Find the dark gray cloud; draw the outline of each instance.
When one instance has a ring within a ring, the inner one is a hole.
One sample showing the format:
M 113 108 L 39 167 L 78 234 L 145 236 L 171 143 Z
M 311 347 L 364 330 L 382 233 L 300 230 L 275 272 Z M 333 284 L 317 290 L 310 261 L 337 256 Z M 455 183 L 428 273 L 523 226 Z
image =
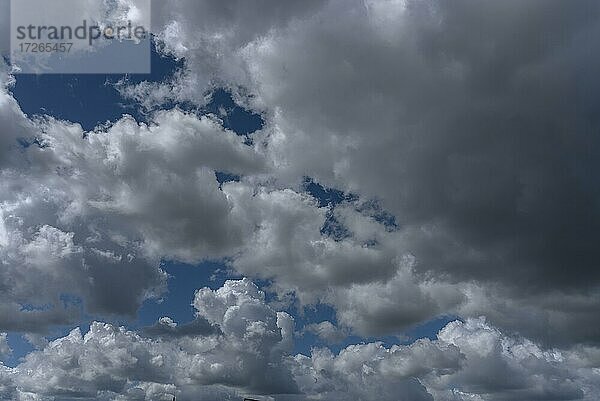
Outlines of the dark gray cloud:
M 376 28 L 377 10 L 354 9 L 335 18 L 337 6 L 280 36 L 275 35 L 247 53 L 264 87 L 258 87 L 267 102 L 278 105 L 282 120 L 289 118 L 303 134 L 283 144 L 287 161 L 302 171 L 330 180 L 333 172 L 339 186 L 381 196 L 384 204 L 396 214 L 400 225 L 409 233 L 407 248 L 417 257 L 420 270 L 447 274 L 455 279 L 501 280 L 533 290 L 551 287 L 585 286 L 598 284 L 596 247 L 598 188 L 589 174 L 596 169 L 598 147 L 594 145 L 594 126 L 577 105 L 584 101 L 576 86 L 576 67 L 595 63 L 595 53 L 575 54 L 582 38 L 596 31 L 597 7 L 587 2 L 574 7 L 561 2 L 460 3 L 456 4 L 407 2 L 406 9 L 381 4 L 372 7 L 399 13 L 394 22 Z M 296 148 L 302 149 L 302 139 L 316 146 L 310 158 Z M 328 143 L 333 137 L 349 147 L 332 149 Z M 344 171 L 335 171 L 341 157 L 349 159 Z M 325 161 L 313 164 L 315 154 Z M 423 227 L 432 228 L 425 233 L 417 232 Z
M 327 185 L 377 199 L 396 216 L 399 228 L 398 253 L 415 257 L 414 272 L 421 281 L 433 278 L 458 286 L 473 281 L 489 288 L 503 287 L 501 292 L 515 300 L 524 294 L 538 306 L 540 313 L 552 313 L 551 306 L 541 300 L 549 296 L 568 298 L 570 293 L 588 294 L 587 306 L 598 313 L 597 290 L 600 280 L 597 268 L 600 194 L 595 174 L 600 149 L 595 142 L 594 90 L 597 80 L 591 73 L 599 61 L 593 44 L 599 30 L 597 5 L 589 1 L 570 5 L 563 2 L 456 2 L 398 2 L 332 2 L 307 22 L 290 26 L 246 47 L 243 53 L 254 80 L 258 106 L 274 110 L 272 130 L 264 135 L 282 181 L 289 183 L 308 175 Z M 599 341 L 599 337 L 590 333 L 586 340 Z M 567 335 L 560 326 L 546 326 Z M 584 317 L 577 324 L 586 325 Z
M 80 312 L 78 308 L 72 307 L 63 308 L 59 307 L 47 307 L 44 309 L 27 309 L 25 306 L 15 302 L 10 302 L 4 301 L 0 306 L 1 317 L 0 320 L 0 326 L 3 330 L 15 332 L 23 331 L 33 333 L 46 333 L 53 327 L 63 325 L 72 325 L 77 323 L 80 316 Z

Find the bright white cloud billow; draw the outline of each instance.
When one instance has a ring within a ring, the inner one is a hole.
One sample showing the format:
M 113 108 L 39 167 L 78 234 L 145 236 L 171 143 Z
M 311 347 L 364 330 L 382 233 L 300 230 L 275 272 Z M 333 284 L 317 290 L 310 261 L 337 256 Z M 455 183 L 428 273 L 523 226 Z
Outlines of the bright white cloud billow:
M 42 330 L 48 324 L 73 322 L 73 311 L 56 307 L 18 313 L 18 304 L 49 305 L 60 304 L 59 297 L 66 293 L 82 299 L 90 311 L 118 314 L 133 314 L 143 300 L 161 294 L 166 276 L 158 267 L 160 258 L 190 261 L 226 255 L 241 244 L 243 229 L 231 216 L 232 206 L 215 181 L 215 170 L 236 173 L 261 172 L 265 165 L 260 155 L 242 143 L 242 139 L 207 118 L 201 119 L 175 111 L 161 113 L 152 126 L 140 125 L 127 117 L 105 131 L 84 133 L 79 126 L 52 120 L 29 123 L 16 107 L 4 110 L 13 114 L 12 121 L 23 121 L 21 130 L 11 129 L 22 141 L 36 141 L 40 146 L 19 147 L 15 140 L 11 155 L 16 161 L 2 171 L 1 192 L 2 224 L 0 234 L 3 245 L 0 251 L 6 267 L 0 274 L 1 288 L 10 288 L 1 307 L 8 312 L 2 314 L 3 328 L 30 331 Z M 180 145 L 188 150 L 181 153 Z
M 199 393 L 207 399 L 269 393 L 288 393 L 274 398 L 285 400 L 327 399 L 340 400 L 355 397 L 366 400 L 565 399 L 593 399 L 599 385 L 595 378 L 597 362 L 583 357 L 580 350 L 543 349 L 525 338 L 505 335 L 482 318 L 451 322 L 441 330 L 436 340 L 419 340 L 411 345 L 386 347 L 379 343 L 352 344 L 334 355 L 328 348 L 314 348 L 309 356 L 292 354 L 291 344 L 295 321 L 285 312 L 278 312 L 265 303 L 264 294 L 248 279 L 227 282 L 218 290 L 202 289 L 196 293 L 194 303 L 198 316 L 215 324 L 219 331 L 212 334 L 167 339 L 152 339 L 105 323 L 93 323 L 85 335 L 78 329 L 30 354 L 14 369 L 3 369 L 3 399 L 46 399 L 41 397 L 134 400 L 169 400 L 173 394 L 189 400 Z M 598 353 L 598 349 L 587 349 L 587 353 Z

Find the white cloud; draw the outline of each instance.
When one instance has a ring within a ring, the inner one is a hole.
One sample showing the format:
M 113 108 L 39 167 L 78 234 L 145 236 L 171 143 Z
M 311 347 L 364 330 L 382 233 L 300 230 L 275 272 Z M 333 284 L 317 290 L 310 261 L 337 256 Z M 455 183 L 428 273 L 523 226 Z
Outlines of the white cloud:
M 232 206 L 216 182 L 215 171 L 224 171 L 236 174 L 260 174 L 267 166 L 259 152 L 243 143 L 243 139 L 206 117 L 199 118 L 175 110 L 158 113 L 151 125 L 139 124 L 127 116 L 110 127 L 87 133 L 78 125 L 50 119 L 31 121 L 24 116 L 11 96 L 0 91 L 0 124 L 7 131 L 0 141 L 7 141 L 1 161 L 0 192 L 0 256 L 5 267 L 0 274 L 0 290 L 4 295 L 0 309 L 12 311 L 0 317 L 0 328 L 8 330 L 43 331 L 51 324 L 73 324 L 77 314 L 76 308 L 62 309 L 60 298 L 65 293 L 83 300 L 86 310 L 93 313 L 133 315 L 143 300 L 160 295 L 165 290 L 166 275 L 159 267 L 160 258 L 191 262 L 230 255 L 242 243 L 244 230 L 231 215 Z M 19 145 L 17 138 L 29 142 L 30 146 Z M 27 310 L 21 305 L 32 305 L 36 310 Z
M 227 281 L 217 292 L 206 288 L 198 291 L 194 303 L 199 315 L 218 325 L 219 332 L 208 335 L 194 335 L 158 340 L 147 339 L 133 332 L 108 324 L 95 322 L 84 336 L 78 328 L 66 336 L 53 341 L 41 350 L 30 353 L 16 369 L 15 385 L 23 398 L 25 393 L 58 398 L 114 398 L 131 400 L 170 399 L 173 394 L 186 394 L 190 386 L 201 392 L 213 386 L 216 391 L 221 387 L 254 392 L 295 392 L 295 385 L 284 363 L 284 357 L 292 350 L 293 320 L 287 313 L 274 311 L 264 301 L 264 294 L 249 280 Z
M 449 323 L 438 335 L 440 341 L 456 346 L 465 357 L 465 362 L 460 370 L 451 375 L 434 378 L 431 382 L 431 387 L 440 391 L 439 400 L 454 399 L 455 394 L 462 394 L 458 399 L 470 399 L 499 400 L 552 399 L 568 400 L 573 399 L 593 399 L 597 390 L 589 391 L 600 384 L 596 378 L 589 382 L 591 370 L 583 374 L 567 360 L 565 352 L 557 349 L 544 349 L 526 338 L 506 335 L 487 323 L 484 318 L 468 320 L 464 323 L 460 322 Z M 449 388 L 456 385 L 458 393 Z
M 193 302 L 198 315 L 219 327 L 217 332 L 149 339 L 137 333 L 105 323 L 94 323 L 84 335 L 77 329 L 31 353 L 14 369 L 4 368 L 0 372 L 0 392 L 2 399 L 38 399 L 59 400 L 79 397 L 122 400 L 169 400 L 174 394 L 183 401 L 193 399 L 202 392 L 206 398 L 265 394 L 276 400 L 304 400 L 308 399 L 339 400 L 354 398 L 369 400 L 457 400 L 594 399 L 600 384 L 597 374 L 600 359 L 593 357 L 600 352 L 594 347 L 570 349 L 543 348 L 525 337 L 505 333 L 487 323 L 484 318 L 451 322 L 439 332 L 437 340 L 422 339 L 411 344 L 386 347 L 380 342 L 351 345 L 334 354 L 328 348 L 313 348 L 310 355 L 292 355 L 294 321 L 287 313 L 275 310 L 266 303 L 264 294 L 248 279 L 227 282 L 217 290 L 204 288 L 197 291 Z M 173 320 L 162 318 L 167 325 L 175 328 Z
M 249 227 L 258 227 L 247 237 L 246 248 L 231 262 L 234 268 L 245 275 L 274 280 L 273 288 L 283 295 L 291 290 L 304 304 L 326 302 L 335 308 L 340 323 L 363 335 L 393 334 L 453 309 L 465 300 L 460 287 L 433 280 L 422 280 L 414 275 L 414 258 L 400 247 L 402 240 L 401 233 L 389 231 L 370 217 L 358 212 L 353 204 L 339 206 L 335 213 L 336 218 L 348 231 L 350 237 L 339 240 L 322 234 L 321 228 L 325 222 L 326 208 L 318 208 L 313 198 L 288 189 L 255 191 L 242 183 L 228 183 L 222 188 L 235 205 L 233 213 Z

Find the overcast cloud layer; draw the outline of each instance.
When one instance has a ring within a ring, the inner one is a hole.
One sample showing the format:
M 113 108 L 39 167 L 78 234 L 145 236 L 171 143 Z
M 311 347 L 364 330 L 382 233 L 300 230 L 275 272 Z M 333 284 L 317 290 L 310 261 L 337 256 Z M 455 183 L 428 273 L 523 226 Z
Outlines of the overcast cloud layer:
M 8 65 L 0 66 L 0 362 L 13 354 L 7 333 L 21 333 L 36 347 L 12 368 L 0 363 L 0 400 L 155 400 L 236 399 L 249 395 L 279 400 L 595 400 L 600 389 L 600 209 L 597 77 L 600 4 L 592 1 L 460 1 L 340 0 L 303 2 L 182 0 L 154 2 L 153 29 L 165 54 L 182 59 L 184 68 L 165 82 L 118 87 L 125 100 L 143 110 L 159 109 L 145 123 L 128 116 L 87 133 L 75 122 L 25 115 L 10 91 L 15 80 Z M 196 314 L 192 322 L 178 322 L 170 315 L 138 331 L 104 321 L 133 321 L 141 305 L 169 296 L 164 262 L 198 263 L 220 260 L 240 279 L 187 294 Z M 189 113 L 167 105 L 180 102 L 204 107 L 213 88 L 228 88 L 237 103 L 262 115 L 265 127 L 246 138 L 224 127 L 223 115 Z M 392 346 L 368 338 L 388 336 L 404 339 L 410 329 L 436 318 L 455 317 L 433 338 Z M 337 351 L 318 345 L 302 355 L 294 346 L 309 334 L 332 346 L 350 338 L 363 338 Z M 335 317 L 300 324 L 303 307 L 331 306 Z M 307 179 L 342 193 L 337 201 L 325 202 L 307 191 Z M 43 339 L 57 326 L 74 328 L 69 335 L 48 342 Z M 218 183 L 217 171 L 240 177 L 239 181 Z M 121 0 L 115 3 L 125 13 L 136 0 Z

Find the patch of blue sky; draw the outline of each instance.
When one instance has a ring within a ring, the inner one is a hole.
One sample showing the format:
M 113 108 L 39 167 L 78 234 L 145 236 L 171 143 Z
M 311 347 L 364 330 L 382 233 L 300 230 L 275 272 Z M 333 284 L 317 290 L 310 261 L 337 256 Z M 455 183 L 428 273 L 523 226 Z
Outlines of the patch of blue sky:
M 332 188 L 328 188 L 320 184 L 309 177 L 305 177 L 303 184 L 303 189 L 318 201 L 319 207 L 333 207 L 344 202 L 350 202 L 358 199 L 356 195 L 351 194 L 347 194 L 342 191 Z
M 188 100 L 181 100 L 165 99 L 162 103 L 149 106 L 143 106 L 131 101 L 122 107 L 132 111 L 131 115 L 137 116 L 136 120 L 147 122 L 152 113 L 159 110 L 168 110 L 176 108 L 184 112 L 194 114 L 199 116 L 210 115 L 219 120 L 223 128 L 230 130 L 238 135 L 246 138 L 246 144 L 252 144 L 251 134 L 263 128 L 264 124 L 264 120 L 261 115 L 236 103 L 231 91 L 220 87 L 216 87 L 203 95 L 200 102 L 196 103 Z M 135 84 L 126 80 L 124 85 Z
M 121 81 L 128 85 L 133 85 L 143 82 L 164 82 L 172 77 L 184 67 L 184 60 L 162 55 L 154 45 L 151 54 L 151 73 L 122 75 L 116 74 L 18 74 L 10 90 L 24 112 L 29 116 L 48 115 L 56 118 L 81 124 L 84 130 L 90 131 L 99 125 L 115 121 L 125 114 L 131 115 L 139 121 L 147 121 L 148 113 L 132 101 L 124 99 L 115 85 Z M 232 130 L 241 136 L 247 136 L 262 128 L 264 124 L 262 116 L 237 104 L 230 91 L 223 88 L 215 88 L 212 92 L 207 94 L 209 101 L 204 107 L 198 107 L 189 102 L 177 102 L 167 101 L 156 109 L 169 109 L 177 107 L 182 110 L 199 114 L 213 114 L 221 120 L 224 128 Z
M 415 326 L 406 331 L 406 339 L 403 343 L 409 344 L 419 339 L 426 338 L 434 341 L 437 337 L 437 333 L 450 322 L 458 320 L 462 320 L 458 316 L 448 315 L 443 315 L 430 320 L 423 323 Z
M 394 231 L 398 229 L 398 225 L 396 221 L 396 217 L 392 214 L 384 209 L 381 205 L 377 200 L 369 200 L 360 204 L 356 209 L 358 211 L 365 215 L 369 216 L 379 223 L 385 226 L 386 230 L 390 231 Z
M 153 82 L 162 82 L 170 77 L 183 66 L 183 61 L 161 55 L 154 47 L 151 56 L 151 62 L 152 70 L 151 74 L 118 75 L 112 74 L 17 74 L 11 92 L 25 113 L 30 116 L 47 115 L 63 120 L 80 123 L 85 131 L 90 131 L 99 125 L 118 120 L 124 114 L 129 114 L 139 120 L 145 118 L 140 109 L 124 103 L 120 93 L 115 87 L 115 83 L 122 79 L 126 79 L 128 83 L 133 84 L 144 81 Z
M 306 355 L 310 355 L 311 349 L 315 347 L 328 347 L 333 353 L 338 353 L 343 349 L 350 345 L 374 342 L 381 342 L 384 346 L 389 348 L 394 345 L 403 345 L 410 344 L 419 339 L 426 338 L 433 340 L 437 339 L 438 332 L 451 321 L 457 320 L 457 316 L 443 316 L 437 317 L 419 325 L 409 328 L 403 333 L 396 335 L 365 337 L 354 335 L 348 335 L 340 341 L 336 343 L 330 344 L 316 335 L 305 330 L 306 326 L 312 323 L 319 323 L 324 321 L 328 321 L 337 326 L 338 324 L 335 311 L 331 306 L 324 304 L 316 304 L 318 305 L 309 306 L 300 311 L 296 310 L 292 310 L 295 320 L 297 337 L 296 338 L 294 353 L 300 353 Z
M 215 171 L 215 175 L 217 180 L 220 185 L 227 182 L 239 182 L 241 178 L 239 175 L 237 175 L 226 172 L 219 171 Z
M 309 177 L 305 177 L 302 186 L 304 191 L 313 197 L 318 203 L 318 207 L 328 207 L 329 211 L 327 212 L 325 221 L 321 229 L 321 234 L 328 236 L 338 241 L 351 237 L 351 233 L 347 229 L 336 217 L 334 211 L 337 206 L 344 203 L 350 203 L 354 205 L 356 211 L 371 218 L 385 227 L 386 231 L 394 231 L 398 229 L 398 225 L 395 216 L 384 209 L 377 200 L 360 201 L 358 195 L 346 193 L 340 190 L 323 186 Z
M 305 331 L 306 326 L 312 323 L 319 323 L 324 321 L 328 321 L 336 325 L 337 321 L 335 310 L 329 305 L 318 303 L 318 304 L 307 306 L 299 309 L 295 306 L 291 308 L 290 312 L 294 317 L 295 321 L 296 339 L 294 346 L 294 354 L 299 353 L 306 355 L 310 355 L 311 348 L 316 347 L 323 347 L 328 345 L 320 339 L 315 334 Z
M 223 262 L 205 262 L 198 265 L 192 265 L 170 262 L 166 262 L 161 266 L 169 275 L 167 292 L 159 299 L 150 299 L 144 302 L 138 312 L 136 319 L 125 317 L 94 315 L 96 316 L 85 315 L 74 325 L 70 325 L 53 327 L 47 337 L 49 341 L 65 336 L 75 327 L 80 327 L 83 334 L 87 332 L 92 322 L 97 320 L 125 327 L 132 330 L 139 330 L 153 325 L 162 317 L 170 317 L 180 325 L 192 322 L 196 316 L 192 304 L 196 290 L 206 287 L 215 290 L 223 286 L 226 280 L 242 278 L 231 272 Z M 8 336 L 9 344 L 13 350 L 12 354 L 5 358 L 5 364 L 12 367 L 16 366 L 21 358 L 35 348 L 23 337 L 21 333 L 11 332 Z M 80 300 L 64 294 L 61 298 L 63 306 L 82 305 Z
M 14 367 L 18 365 L 23 357 L 35 349 L 33 345 L 28 341 L 19 333 L 8 333 L 7 337 L 8 343 L 12 350 L 10 354 L 3 359 L 4 364 L 9 367 Z
M 204 107 L 204 112 L 213 114 L 221 120 L 224 128 L 229 129 L 241 136 L 247 136 L 261 129 L 264 125 L 264 121 L 261 115 L 245 108 L 236 103 L 230 91 L 223 88 L 216 88 L 210 95 L 210 102 Z
M 352 236 L 350 232 L 341 222 L 340 223 L 333 212 L 333 210 L 329 210 L 326 214 L 325 222 L 324 223 L 320 230 L 321 234 L 332 238 L 336 241 L 341 241 Z
M 170 262 L 165 262 L 162 267 L 169 275 L 168 284 L 168 291 L 160 300 L 147 300 L 139 310 L 137 319 L 134 323 L 122 322 L 132 328 L 136 329 L 154 324 L 162 317 L 169 317 L 179 324 L 188 323 L 194 320 L 195 316 L 192 304 L 196 290 L 206 287 L 215 290 L 223 286 L 226 280 L 242 278 L 235 274 L 222 262 L 204 262 L 198 265 L 192 265 Z

